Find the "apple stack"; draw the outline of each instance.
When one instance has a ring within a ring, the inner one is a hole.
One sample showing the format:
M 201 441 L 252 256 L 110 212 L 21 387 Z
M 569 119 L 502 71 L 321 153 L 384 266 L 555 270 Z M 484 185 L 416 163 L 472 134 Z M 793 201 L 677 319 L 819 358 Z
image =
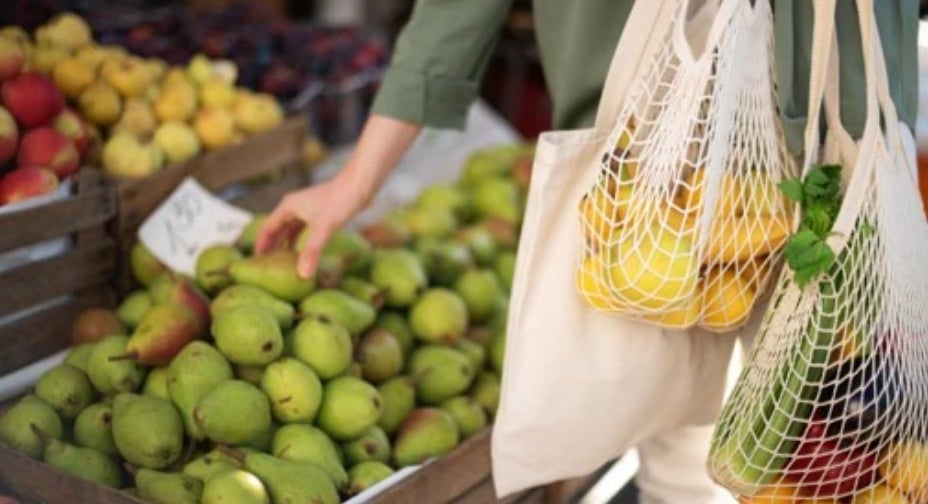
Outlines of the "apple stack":
M 283 121 L 283 111 L 274 97 L 235 87 L 238 71 L 234 63 L 214 61 L 197 54 L 184 66 L 170 66 L 162 60 L 135 56 L 118 46 L 97 44 L 88 25 L 83 18 L 72 13 L 63 13 L 36 29 L 31 37 L 21 28 L 9 26 L 0 30 L 0 61 L 13 58 L 3 58 L 4 50 L 17 58 L 18 65 L 56 91 L 57 101 L 63 107 L 66 101 L 86 119 L 90 133 L 85 126 L 81 131 L 84 137 L 99 138 L 101 149 L 91 148 L 92 163 L 99 164 L 108 175 L 118 178 L 140 178 L 152 174 L 167 164 L 181 163 L 197 156 L 203 151 L 222 148 L 238 142 L 250 135 L 273 128 Z M 26 108 L 35 109 L 30 101 Z
M 67 107 L 62 93 L 48 77 L 26 68 L 27 56 L 23 46 L 12 36 L 0 35 L 0 140 L 0 205 L 8 205 L 26 199 L 55 191 L 62 181 L 76 174 L 87 153 L 90 142 L 90 132 L 84 120 L 73 110 Z

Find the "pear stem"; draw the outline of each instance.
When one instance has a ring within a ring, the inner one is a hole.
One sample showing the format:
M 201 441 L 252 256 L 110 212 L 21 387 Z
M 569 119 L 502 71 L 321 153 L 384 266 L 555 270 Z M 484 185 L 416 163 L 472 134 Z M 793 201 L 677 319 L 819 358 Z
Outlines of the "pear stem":
M 216 445 L 215 448 L 219 451 L 233 458 L 239 462 L 239 463 L 244 464 L 245 462 L 246 455 L 241 452 L 230 447 L 226 445 Z
M 108 360 L 112 362 L 119 361 L 129 360 L 134 361 L 138 360 L 139 356 L 138 351 L 131 351 L 124 354 L 109 357 Z
M 52 438 L 49 434 L 40 429 L 34 422 L 29 424 L 31 430 L 40 440 L 43 445 L 48 445 Z

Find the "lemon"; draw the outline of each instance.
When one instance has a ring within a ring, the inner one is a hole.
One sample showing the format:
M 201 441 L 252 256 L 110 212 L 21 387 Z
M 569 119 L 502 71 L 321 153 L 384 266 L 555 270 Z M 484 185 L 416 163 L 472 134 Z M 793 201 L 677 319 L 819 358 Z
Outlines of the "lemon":
M 612 286 L 620 297 L 632 308 L 653 312 L 666 310 L 683 302 L 694 290 L 697 282 L 698 266 L 691 255 L 692 243 L 687 237 L 673 233 L 652 225 L 649 229 L 641 229 L 630 234 L 630 238 L 620 243 L 615 252 L 616 261 L 610 271 Z
M 689 301 L 684 307 L 659 314 L 647 314 L 644 318 L 663 327 L 675 329 L 683 329 L 691 327 L 698 322 L 702 311 L 702 301 L 698 293 L 693 295 Z
M 892 447 L 880 466 L 879 471 L 888 485 L 905 493 L 928 493 L 928 448 L 925 444 L 914 441 L 904 441 Z
M 616 228 L 627 210 L 628 202 L 631 195 L 631 186 L 623 186 L 618 189 L 618 194 L 614 196 L 605 191 L 600 187 L 596 187 L 591 194 L 586 195 L 581 201 L 580 208 L 586 237 L 595 245 L 603 245 L 608 244 L 615 234 Z
M 883 485 L 880 485 L 863 491 L 852 498 L 851 504 L 914 504 L 903 493 Z
M 580 267 L 577 271 L 576 280 L 576 286 L 588 304 L 592 307 L 598 310 L 606 311 L 611 309 L 610 302 L 612 297 L 603 275 L 604 267 L 596 256 L 592 256 L 584 259 Z
M 715 331 L 728 331 L 736 328 L 746 321 L 753 305 L 756 293 L 750 283 L 731 269 L 710 269 L 702 280 L 701 287 L 703 298 L 703 314 L 702 327 Z
M 795 486 L 786 484 L 766 487 L 752 497 L 739 499 L 740 504 L 794 504 L 801 502 L 802 496 L 801 491 Z
M 741 188 L 744 194 L 744 204 L 741 210 L 744 215 L 766 215 L 771 216 L 779 214 L 786 210 L 786 201 L 779 189 L 776 181 L 768 174 L 762 171 L 753 170 L 743 174 Z
M 721 192 L 717 199 L 716 215 L 722 218 L 734 215 L 742 215 L 744 208 L 744 190 L 741 182 L 733 173 L 724 173 L 721 183 Z M 698 168 L 684 178 L 686 182 L 680 189 L 677 199 L 677 205 L 689 211 L 695 211 L 702 207 L 704 190 L 707 183 L 705 179 L 706 169 Z
M 786 243 L 790 232 L 787 219 L 774 216 L 746 216 L 744 217 L 732 217 L 721 220 L 717 220 L 713 223 L 704 258 L 707 264 L 724 264 L 744 261 L 767 254 L 780 248 Z

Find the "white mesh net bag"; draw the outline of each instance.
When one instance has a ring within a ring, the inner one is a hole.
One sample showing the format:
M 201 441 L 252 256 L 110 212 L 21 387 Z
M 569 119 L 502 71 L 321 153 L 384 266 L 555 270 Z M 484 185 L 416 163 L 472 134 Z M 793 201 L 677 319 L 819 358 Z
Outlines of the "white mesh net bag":
M 645 55 L 615 120 L 615 124 L 599 175 L 578 205 L 582 232 L 582 261 L 577 267 L 576 286 L 591 308 L 671 328 L 703 327 L 718 332 L 733 330 L 746 322 L 759 294 L 765 289 L 792 225 L 792 207 L 776 187 L 781 180 L 794 175 L 778 121 L 773 75 L 772 16 L 768 1 L 721 0 L 714 13 L 710 3 L 696 16 L 711 17 L 708 29 L 686 34 L 688 27 L 701 25 L 685 18 L 691 2 L 678 0 L 674 19 L 661 40 Z M 704 45 L 698 56 L 693 55 L 700 42 Z
M 867 122 L 862 139 L 855 145 L 839 122 L 833 0 L 816 0 L 809 121 L 805 139 L 806 155 L 802 182 L 783 189 L 802 197 L 800 227 L 786 245 L 786 264 L 773 295 L 750 360 L 723 411 L 714 436 L 708 467 L 714 479 L 750 504 L 802 502 L 922 504 L 928 502 L 928 231 L 917 186 L 911 137 L 899 120 L 889 95 L 885 66 L 873 14 L 873 0 L 858 0 L 868 96 Z M 823 160 L 818 157 L 818 117 L 824 92 L 829 131 Z M 841 172 L 825 163 L 840 163 Z

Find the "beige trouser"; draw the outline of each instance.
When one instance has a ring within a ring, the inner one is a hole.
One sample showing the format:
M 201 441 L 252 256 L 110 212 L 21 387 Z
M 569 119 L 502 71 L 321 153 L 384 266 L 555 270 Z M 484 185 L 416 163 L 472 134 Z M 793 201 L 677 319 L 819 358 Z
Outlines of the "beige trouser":
M 637 447 L 640 463 L 640 467 L 636 477 L 636 484 L 640 491 L 639 504 L 733 504 L 737 501 L 721 487 L 717 485 L 709 478 L 706 468 L 706 463 L 713 426 L 689 427 L 669 432 L 640 443 Z

